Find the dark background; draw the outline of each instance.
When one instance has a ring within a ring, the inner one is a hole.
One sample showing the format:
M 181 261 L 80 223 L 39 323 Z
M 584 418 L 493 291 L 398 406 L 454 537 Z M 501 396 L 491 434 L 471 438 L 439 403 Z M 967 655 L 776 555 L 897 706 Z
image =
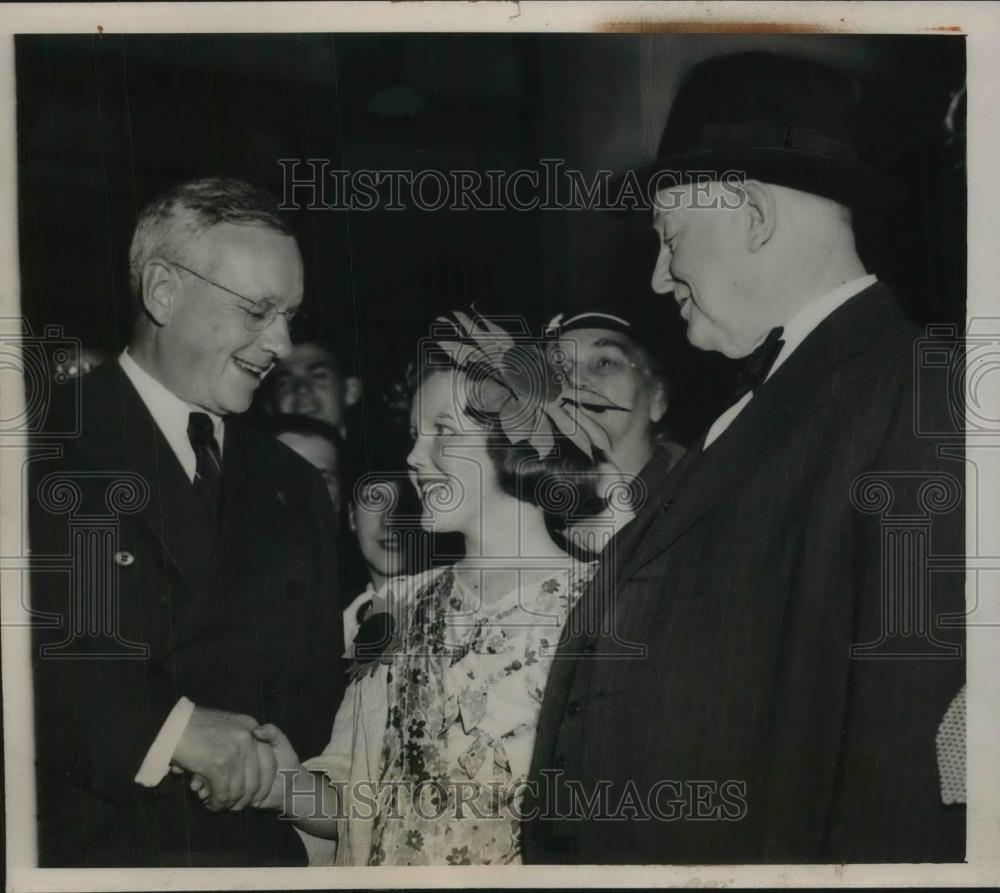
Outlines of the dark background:
M 92 347 L 118 351 L 128 338 L 127 251 L 136 214 L 147 201 L 181 180 L 213 174 L 237 175 L 282 193 L 280 158 L 329 158 L 331 169 L 536 169 L 541 158 L 558 158 L 589 176 L 599 169 L 621 170 L 652 157 L 680 76 L 701 57 L 750 48 L 769 48 L 839 62 L 874 85 L 884 158 L 905 186 L 905 203 L 883 219 L 862 221 L 861 250 L 872 270 L 898 287 L 918 321 L 964 319 L 965 259 L 964 115 L 958 118 L 959 132 L 949 136 L 944 121 L 950 98 L 966 79 L 964 37 L 645 35 L 414 35 L 104 35 L 16 38 L 19 204 L 22 306 L 34 332 L 53 322 Z M 306 264 L 306 300 L 319 337 L 330 342 L 366 383 L 366 415 L 379 412 L 373 397 L 396 376 L 433 314 L 473 303 L 482 311 L 524 313 L 536 332 L 552 314 L 603 293 L 662 304 L 664 358 L 676 381 L 674 415 L 681 440 L 719 410 L 727 364 L 687 349 L 672 302 L 652 295 L 647 284 L 656 248 L 647 219 L 624 221 L 596 211 L 409 211 L 300 211 L 293 214 Z

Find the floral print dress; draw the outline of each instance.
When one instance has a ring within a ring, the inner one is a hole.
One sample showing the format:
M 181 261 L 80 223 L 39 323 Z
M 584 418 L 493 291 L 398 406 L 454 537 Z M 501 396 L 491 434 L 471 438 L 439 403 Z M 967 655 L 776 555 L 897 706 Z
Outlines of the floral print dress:
M 520 861 L 519 817 L 545 684 L 559 637 L 569 612 L 597 567 L 565 560 L 562 569 L 539 575 L 484 605 L 477 594 L 462 588 L 451 567 L 388 583 L 376 602 L 396 616 L 398 633 L 381 659 L 368 665 L 355 664 L 350 685 L 334 725 L 331 742 L 324 754 L 305 763 L 308 768 L 325 771 L 333 782 L 349 782 L 340 820 L 337 864 L 399 865 L 500 864 Z

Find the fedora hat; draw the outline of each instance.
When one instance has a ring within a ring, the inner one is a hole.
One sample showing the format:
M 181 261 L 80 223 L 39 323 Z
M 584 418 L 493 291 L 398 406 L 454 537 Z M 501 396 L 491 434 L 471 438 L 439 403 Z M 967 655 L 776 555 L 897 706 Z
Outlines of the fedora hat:
M 827 197 L 849 206 L 886 206 L 899 198 L 899 186 L 873 159 L 871 110 L 866 108 L 860 82 L 825 63 L 768 52 L 746 52 L 708 59 L 692 68 L 681 84 L 662 135 L 655 161 L 636 171 L 648 197 L 658 189 L 694 180 L 696 173 L 716 180 L 726 176 L 761 180 Z

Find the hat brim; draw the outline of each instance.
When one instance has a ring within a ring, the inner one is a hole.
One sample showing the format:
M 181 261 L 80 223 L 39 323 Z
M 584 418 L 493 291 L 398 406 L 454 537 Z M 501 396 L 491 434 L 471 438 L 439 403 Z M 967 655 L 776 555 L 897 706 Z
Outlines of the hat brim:
M 890 208 L 898 204 L 903 195 L 900 183 L 878 169 L 861 162 L 834 155 L 826 156 L 791 148 L 771 147 L 705 150 L 662 157 L 613 179 L 611 196 L 619 196 L 628 178 L 635 178 L 645 200 L 650 201 L 649 210 L 653 208 L 651 191 L 654 185 L 661 188 L 695 182 L 700 178 L 722 180 L 729 178 L 735 183 L 748 179 L 755 179 L 823 196 L 855 209 L 873 210 Z M 620 214 L 629 213 L 629 208 L 615 208 L 611 213 Z

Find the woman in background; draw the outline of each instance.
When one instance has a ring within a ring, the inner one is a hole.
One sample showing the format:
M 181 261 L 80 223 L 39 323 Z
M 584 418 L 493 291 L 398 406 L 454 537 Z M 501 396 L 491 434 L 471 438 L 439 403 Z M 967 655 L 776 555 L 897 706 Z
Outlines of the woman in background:
M 581 558 L 595 558 L 615 533 L 632 520 L 641 505 L 645 490 L 640 476 L 655 470 L 668 472 L 685 454 L 685 448 L 671 437 L 665 423 L 670 394 L 668 382 L 654 351 L 655 341 L 662 334 L 636 311 L 608 300 L 581 311 L 555 316 L 546 329 L 548 358 L 580 393 L 614 404 L 618 409 L 601 412 L 602 424 L 610 442 L 603 451 L 594 477 L 599 504 L 570 519 L 569 526 L 561 532 L 570 548 Z
M 359 627 L 370 611 L 376 593 L 393 577 L 421 570 L 429 565 L 429 538 L 412 517 L 420 507 L 413 495 L 404 470 L 391 470 L 394 466 L 385 457 L 372 461 L 371 467 L 381 469 L 361 475 L 349 489 L 347 519 L 351 540 L 344 548 L 345 577 L 349 582 L 348 599 L 354 596 L 344 613 L 345 647 L 350 657 L 351 647 Z

